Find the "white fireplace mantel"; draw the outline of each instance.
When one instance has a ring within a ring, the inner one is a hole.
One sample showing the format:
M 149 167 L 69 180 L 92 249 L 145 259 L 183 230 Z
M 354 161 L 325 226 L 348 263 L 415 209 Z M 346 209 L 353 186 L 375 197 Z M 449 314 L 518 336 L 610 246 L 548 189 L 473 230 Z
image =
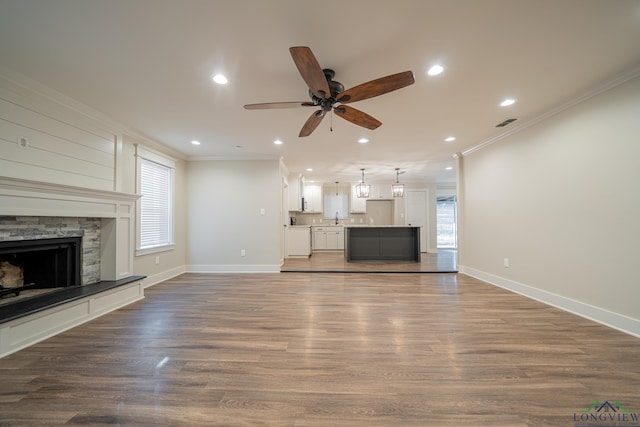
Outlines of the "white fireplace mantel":
M 101 280 L 119 280 L 133 275 L 133 261 L 135 238 L 135 204 L 140 195 L 48 183 L 0 176 L 0 216 L 80 217 L 101 218 Z
M 0 215 L 62 216 L 116 218 L 123 208 L 132 207 L 140 196 L 132 194 L 41 182 L 7 177 L 0 177 Z

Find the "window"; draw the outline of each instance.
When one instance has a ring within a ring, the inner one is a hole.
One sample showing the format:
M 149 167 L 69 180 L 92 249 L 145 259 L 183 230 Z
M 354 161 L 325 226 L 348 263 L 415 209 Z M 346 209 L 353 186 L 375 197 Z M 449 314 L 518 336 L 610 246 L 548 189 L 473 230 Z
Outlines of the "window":
M 348 208 L 348 196 L 345 194 L 325 194 L 324 199 L 324 219 L 335 219 L 336 217 L 339 219 L 348 219 L 349 215 Z
M 173 196 L 173 176 L 176 163 L 171 159 L 137 146 L 136 150 L 137 160 L 137 190 L 141 197 L 138 203 L 137 217 L 138 223 L 137 246 L 136 256 L 149 253 L 167 250 L 173 248 L 173 220 L 172 216 Z

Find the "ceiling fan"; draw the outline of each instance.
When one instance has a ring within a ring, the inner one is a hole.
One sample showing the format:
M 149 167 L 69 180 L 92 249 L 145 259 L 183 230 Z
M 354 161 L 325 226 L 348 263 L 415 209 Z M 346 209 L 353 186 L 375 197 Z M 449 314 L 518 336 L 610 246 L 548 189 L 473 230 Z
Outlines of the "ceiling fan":
M 309 88 L 309 95 L 312 101 L 300 102 L 277 102 L 250 104 L 244 105 L 244 109 L 265 109 L 303 107 L 320 107 L 307 120 L 299 133 L 299 137 L 307 137 L 315 130 L 327 113 L 334 112 L 340 117 L 355 124 L 371 130 L 378 128 L 382 123 L 373 117 L 346 104 L 370 98 L 396 90 L 415 83 L 412 71 L 407 71 L 376 79 L 345 90 L 342 84 L 334 80 L 335 72 L 330 69 L 322 69 L 314 55 L 309 47 L 290 47 L 290 52 L 299 72 Z

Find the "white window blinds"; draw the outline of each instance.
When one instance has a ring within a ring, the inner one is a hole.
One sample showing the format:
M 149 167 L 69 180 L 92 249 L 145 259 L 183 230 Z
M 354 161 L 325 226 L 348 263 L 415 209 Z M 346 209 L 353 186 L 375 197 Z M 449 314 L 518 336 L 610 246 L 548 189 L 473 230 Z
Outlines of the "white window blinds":
M 173 180 L 173 163 L 143 149 L 138 149 L 138 171 L 139 185 L 138 190 L 141 195 L 139 206 L 139 217 L 138 250 L 142 250 L 165 247 L 173 244 L 172 204 Z

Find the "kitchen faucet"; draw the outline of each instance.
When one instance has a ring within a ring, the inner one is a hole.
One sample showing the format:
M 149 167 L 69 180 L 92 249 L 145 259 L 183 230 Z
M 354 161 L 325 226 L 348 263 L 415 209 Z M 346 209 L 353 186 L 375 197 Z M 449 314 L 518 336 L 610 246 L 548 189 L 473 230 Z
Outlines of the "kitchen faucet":
M 335 225 L 338 225 L 339 223 L 338 212 L 336 212 L 335 223 Z

